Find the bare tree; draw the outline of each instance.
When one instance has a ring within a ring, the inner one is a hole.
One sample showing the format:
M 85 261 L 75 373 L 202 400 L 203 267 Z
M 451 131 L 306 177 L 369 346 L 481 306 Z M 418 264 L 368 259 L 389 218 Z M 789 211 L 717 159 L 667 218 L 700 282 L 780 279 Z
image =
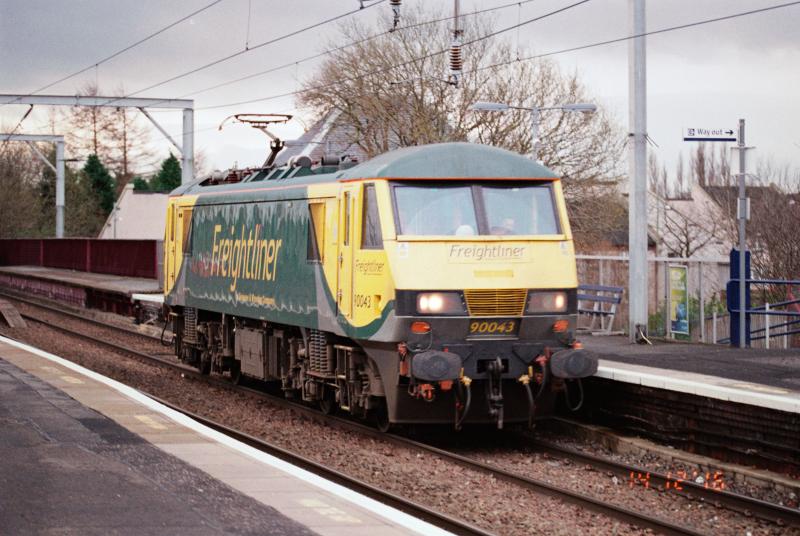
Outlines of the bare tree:
M 688 210 L 680 207 L 670 206 L 664 212 L 664 220 L 662 229 L 663 243 L 669 256 L 682 257 L 691 257 L 704 249 L 708 245 L 719 242 L 720 237 L 723 233 L 724 222 L 721 222 L 717 214 L 718 209 L 709 203 L 708 206 L 696 207 Z
M 43 170 L 43 166 L 38 159 L 24 143 L 8 143 L 5 149 L 0 156 L 0 192 L 4 192 L 0 197 L 0 238 L 12 238 L 36 236 L 40 233 L 34 216 L 40 213 L 40 206 L 36 183 Z
M 340 42 L 330 43 L 328 48 L 333 51 L 315 74 L 305 82 L 298 103 L 321 117 L 333 110 L 338 111 L 337 123 L 367 155 L 373 156 L 398 147 L 448 141 L 475 141 L 525 153 L 531 150 L 531 115 L 525 110 L 513 110 L 506 113 L 482 113 L 470 111 L 471 104 L 483 100 L 501 102 L 524 107 L 557 107 L 564 104 L 592 100 L 576 74 L 565 75 L 551 60 L 515 61 L 517 50 L 499 37 L 492 37 L 463 46 L 464 73 L 458 88 L 444 82 L 449 68 L 447 52 L 451 38 L 447 23 L 422 24 L 426 21 L 442 18 L 442 13 L 432 10 L 428 5 L 404 13 L 404 22 L 409 28 L 370 39 L 373 29 L 353 19 L 342 26 Z M 619 160 L 625 142 L 622 132 L 603 111 L 588 115 L 553 110 L 542 113 L 540 160 L 561 175 L 570 206 L 570 214 L 576 232 L 603 233 L 611 224 L 598 221 L 605 212 L 595 204 L 598 199 L 618 196 L 615 186 L 620 177 Z M 467 19 L 464 25 L 465 42 L 475 40 L 492 32 L 492 24 L 484 19 Z M 359 42 L 351 47 L 341 48 L 342 42 Z
M 121 107 L 115 108 L 76 106 L 61 114 L 61 119 L 66 121 L 69 126 L 66 130 L 67 149 L 71 154 L 84 159 L 91 154 L 97 154 L 101 161 L 116 177 L 118 193 L 135 174 L 141 163 L 152 158 L 155 154 L 150 144 L 150 129 L 142 121 L 137 110 Z M 80 94 L 95 96 L 99 94 L 98 86 L 88 84 L 81 89 Z M 114 93 L 118 95 L 124 95 L 124 90 L 121 86 Z
M 84 158 L 91 154 L 97 154 L 103 161 L 114 151 L 114 144 L 112 139 L 109 135 L 115 121 L 115 111 L 111 108 L 84 106 L 74 106 L 70 108 L 62 110 L 59 119 L 67 122 L 68 126 L 65 130 L 65 138 L 67 151 L 71 154 Z M 98 96 L 98 87 L 91 83 L 87 83 L 77 93 L 82 96 Z

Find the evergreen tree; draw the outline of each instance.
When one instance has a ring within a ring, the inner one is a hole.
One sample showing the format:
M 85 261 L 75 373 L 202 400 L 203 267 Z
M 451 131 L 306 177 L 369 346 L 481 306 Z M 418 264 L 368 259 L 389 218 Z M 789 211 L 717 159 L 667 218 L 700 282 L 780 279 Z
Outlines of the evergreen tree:
M 100 161 L 97 155 L 93 154 L 88 157 L 83 171 L 88 178 L 91 189 L 98 201 L 104 216 L 107 216 L 113 208 L 115 200 L 115 184 L 113 179 L 107 170 Z
M 12 198 L 21 213 L 7 212 L 2 205 L 3 196 L 0 195 L 0 215 L 7 215 L 15 219 L 16 225 L 22 232 L 16 236 L 29 238 L 38 237 L 52 237 L 54 234 L 56 175 L 50 168 L 38 164 L 38 160 L 31 159 L 29 154 L 17 155 L 16 167 L 24 172 L 26 164 L 33 163 L 39 170 L 37 176 L 10 189 L 20 192 Z M 64 237 L 92 237 L 97 235 L 102 228 L 105 218 L 99 206 L 99 201 L 91 186 L 86 174 L 65 166 L 65 212 Z M 51 161 L 55 161 L 55 147 L 42 149 Z M 2 177 L 2 170 L 0 173 L 0 191 L 4 191 Z M 26 197 L 29 191 L 34 195 L 36 199 L 30 200 Z M 2 222 L 4 218 L 0 216 L 0 235 L 2 235 Z M 0 171 L 2 169 L 2 159 L 0 159 Z
M 150 187 L 154 191 L 169 192 L 181 185 L 181 170 L 180 163 L 174 155 L 170 154 L 168 158 L 163 161 L 161 168 L 156 176 L 152 179 Z
M 132 183 L 135 191 L 150 191 L 150 185 L 147 181 L 142 178 L 137 176 L 133 178 Z

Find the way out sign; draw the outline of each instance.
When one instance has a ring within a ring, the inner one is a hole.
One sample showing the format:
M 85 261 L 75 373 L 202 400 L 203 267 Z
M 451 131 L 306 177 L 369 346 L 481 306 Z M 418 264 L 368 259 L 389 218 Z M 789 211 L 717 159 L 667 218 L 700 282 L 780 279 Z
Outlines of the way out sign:
M 737 142 L 737 130 L 730 128 L 717 128 L 695 127 L 685 127 L 683 135 L 683 141 L 708 141 L 731 142 Z

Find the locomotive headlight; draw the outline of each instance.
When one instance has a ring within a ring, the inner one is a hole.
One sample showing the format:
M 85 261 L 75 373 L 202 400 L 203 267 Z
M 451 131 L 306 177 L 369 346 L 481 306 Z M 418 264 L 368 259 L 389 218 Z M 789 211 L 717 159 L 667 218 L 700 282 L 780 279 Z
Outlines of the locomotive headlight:
M 419 293 L 417 296 L 417 312 L 420 314 L 429 314 L 433 315 L 438 314 L 450 315 L 454 314 L 465 313 L 464 305 L 459 293 L 455 292 L 430 292 L 426 293 Z
M 532 292 L 529 293 L 526 309 L 526 313 L 565 313 L 567 310 L 567 293 L 562 291 L 546 292 Z

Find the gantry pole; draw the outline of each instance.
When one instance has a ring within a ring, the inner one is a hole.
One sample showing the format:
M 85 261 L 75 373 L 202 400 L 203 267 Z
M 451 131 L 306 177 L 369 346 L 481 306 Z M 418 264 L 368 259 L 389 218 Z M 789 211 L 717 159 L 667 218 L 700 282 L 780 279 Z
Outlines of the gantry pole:
M 0 134 L 0 141 L 17 141 L 26 142 L 42 161 L 56 173 L 56 211 L 55 238 L 63 238 L 64 228 L 65 198 L 65 171 L 64 148 L 64 137 L 61 135 L 42 135 L 20 134 Z M 56 147 L 56 161 L 55 166 L 44 156 L 32 142 L 48 142 L 55 143 Z
M 0 105 L 11 104 L 16 104 L 56 106 L 78 106 L 124 108 L 140 108 L 178 109 L 183 111 L 182 132 L 183 143 L 180 150 L 182 157 L 182 185 L 194 181 L 193 167 L 194 163 L 194 130 L 193 123 L 194 101 L 185 99 L 169 99 L 139 98 L 104 96 L 74 96 L 52 95 L 19 95 L 1 94 L 0 99 Z M 157 125 L 160 131 L 164 133 L 164 129 L 159 126 L 152 117 L 147 114 L 148 119 Z
M 630 16 L 632 35 L 640 36 L 631 40 L 629 46 L 629 123 L 630 127 L 629 142 L 629 291 L 629 332 L 631 341 L 635 341 L 639 330 L 646 334 L 648 319 L 648 290 L 647 245 L 648 228 L 646 160 L 647 156 L 646 137 L 646 68 L 645 21 L 645 0 L 630 0 Z

